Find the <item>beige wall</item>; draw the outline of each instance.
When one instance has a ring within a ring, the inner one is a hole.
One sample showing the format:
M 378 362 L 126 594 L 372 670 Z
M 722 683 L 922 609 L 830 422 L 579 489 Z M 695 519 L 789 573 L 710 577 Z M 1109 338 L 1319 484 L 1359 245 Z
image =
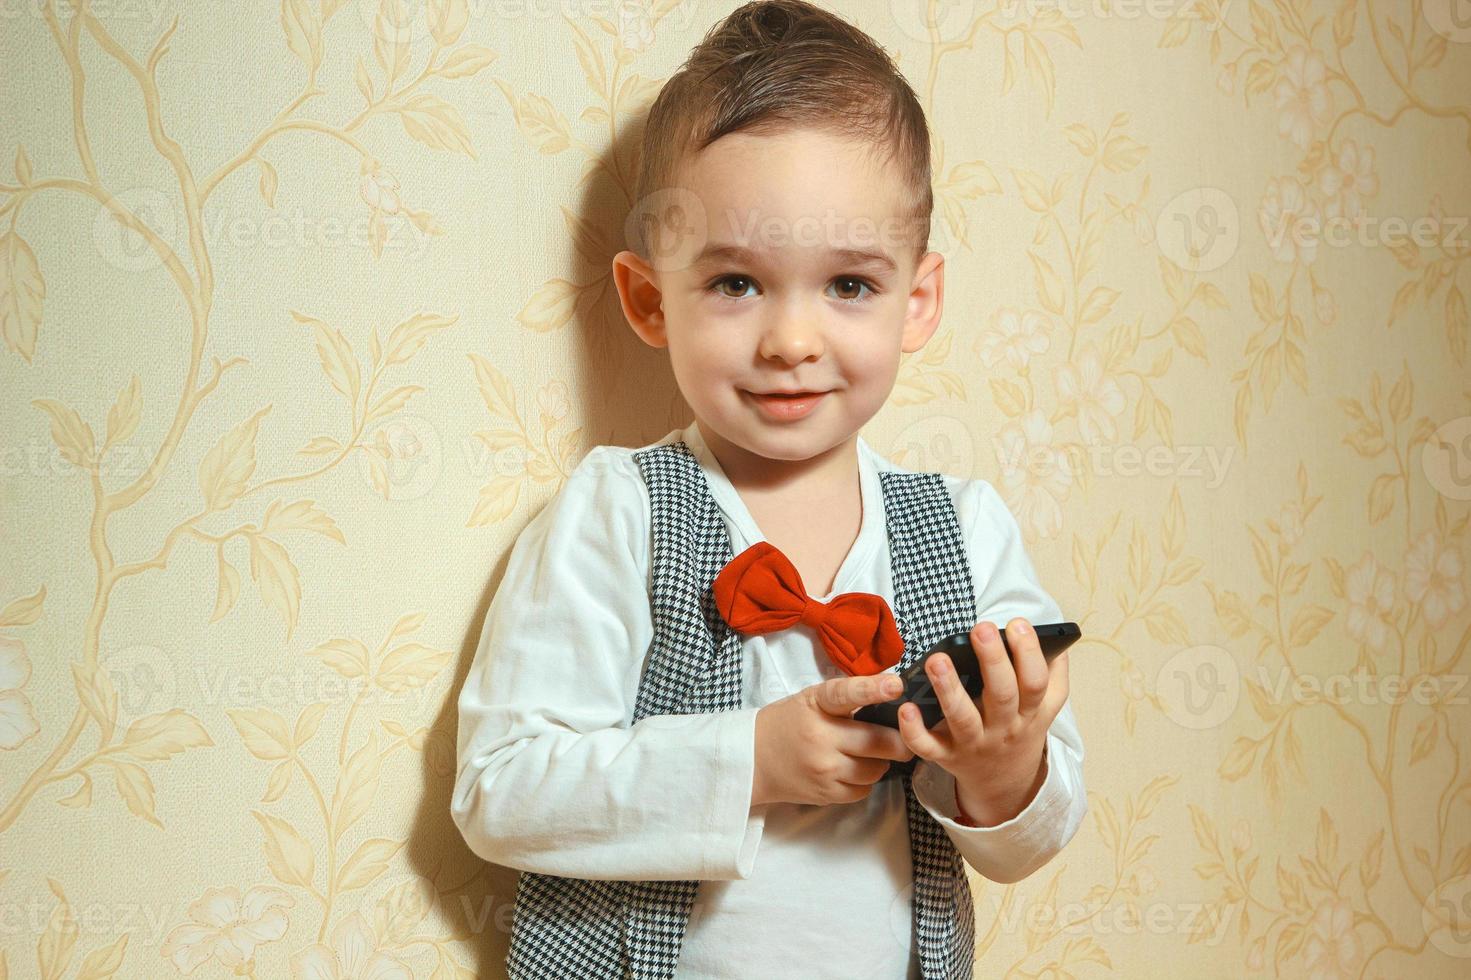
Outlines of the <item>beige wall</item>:
M 448 817 L 457 690 L 510 542 L 593 444 L 648 442 L 688 419 L 667 368 L 624 327 L 607 272 L 629 205 L 639 116 L 661 82 L 733 3 L 653 0 L 651 16 L 599 25 L 613 3 L 444 1 L 449 21 L 430 23 L 417 3 L 405 41 L 374 45 L 378 0 L 264 3 L 98 0 L 86 25 L 4 3 L 0 199 L 4 468 L 0 494 L 0 954 L 12 977 L 145 977 L 230 975 L 233 960 L 216 927 L 236 917 L 255 977 L 311 976 L 358 942 L 387 976 L 500 976 L 515 877 L 470 859 Z M 1015 508 L 1044 581 L 1088 636 L 1072 658 L 1072 697 L 1086 738 L 1091 817 L 1063 856 L 1014 887 L 977 880 L 980 976 L 1237 976 L 1454 977 L 1471 970 L 1466 558 L 1471 439 L 1465 294 L 1471 290 L 1471 29 L 1456 29 L 1451 0 L 1071 0 L 1062 4 L 957 0 L 927 38 L 910 1 L 844 0 L 838 8 L 896 53 L 936 131 L 936 248 L 947 256 L 946 324 L 926 349 L 906 358 L 891 402 L 864 434 L 899 463 L 991 479 Z M 1292 216 L 1359 216 L 1320 235 Z M 1020 330 L 1023 371 L 995 343 Z

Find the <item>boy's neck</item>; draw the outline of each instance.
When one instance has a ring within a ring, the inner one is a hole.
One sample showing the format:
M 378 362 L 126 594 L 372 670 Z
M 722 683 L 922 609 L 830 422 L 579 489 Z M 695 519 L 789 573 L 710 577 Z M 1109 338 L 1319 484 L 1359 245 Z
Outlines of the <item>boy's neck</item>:
M 772 459 L 752 452 L 721 437 L 697 418 L 696 425 L 703 440 L 736 491 L 755 496 L 797 493 L 819 499 L 840 491 L 856 482 L 858 476 L 857 453 L 857 433 L 818 455 L 800 460 Z

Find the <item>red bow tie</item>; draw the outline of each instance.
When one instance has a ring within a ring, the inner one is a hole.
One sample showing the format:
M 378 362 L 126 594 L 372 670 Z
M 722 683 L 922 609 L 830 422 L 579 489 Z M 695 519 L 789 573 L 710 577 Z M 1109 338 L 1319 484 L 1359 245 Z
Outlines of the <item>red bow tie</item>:
M 763 634 L 783 629 L 800 622 L 815 628 L 831 661 L 849 675 L 873 675 L 898 663 L 905 647 L 889 605 L 881 595 L 853 592 L 841 594 L 826 603 L 808 596 L 797 569 L 781 551 L 764 540 L 745 550 L 722 569 L 712 584 L 718 610 L 729 626 L 745 634 Z

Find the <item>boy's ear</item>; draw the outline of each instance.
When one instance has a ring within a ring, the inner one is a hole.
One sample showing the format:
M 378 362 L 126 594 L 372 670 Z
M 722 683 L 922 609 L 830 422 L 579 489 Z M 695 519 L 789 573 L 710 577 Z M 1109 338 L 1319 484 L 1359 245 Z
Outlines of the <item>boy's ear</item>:
M 937 329 L 940 322 L 943 304 L 944 280 L 944 257 L 940 252 L 925 253 L 916 269 L 908 301 L 908 306 L 902 334 L 901 350 L 905 353 L 911 353 L 923 347 Z
M 630 250 L 617 252 L 612 261 L 612 272 L 624 314 L 634 332 L 648 345 L 658 348 L 667 346 L 666 324 L 662 307 L 662 295 L 655 279 L 656 273 L 638 254 Z

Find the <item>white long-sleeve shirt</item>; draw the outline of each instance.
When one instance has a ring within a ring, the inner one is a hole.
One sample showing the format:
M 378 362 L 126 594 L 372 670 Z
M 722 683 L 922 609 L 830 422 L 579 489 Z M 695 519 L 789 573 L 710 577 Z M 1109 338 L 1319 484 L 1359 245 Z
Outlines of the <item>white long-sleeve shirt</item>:
M 631 448 L 603 445 L 590 450 L 555 496 L 517 538 L 458 701 L 458 773 L 450 809 L 470 849 L 489 862 L 526 871 L 598 879 L 702 880 L 677 966 L 679 978 L 810 976 L 818 963 L 824 975 L 888 980 L 921 975 L 911 932 L 912 863 L 904 794 L 899 779 L 884 778 L 859 802 L 822 806 L 782 803 L 751 806 L 756 715 L 761 706 L 843 673 L 828 658 L 812 628 L 799 624 L 783 631 L 742 637 L 742 707 L 735 711 L 646 718 L 628 725 L 651 640 L 651 502 Z M 1044 781 L 1035 797 L 1012 819 L 984 829 L 957 824 L 953 777 L 940 767 L 919 759 L 912 778 L 916 796 L 946 831 L 970 867 L 996 882 L 1014 882 L 1039 869 L 1073 837 L 1086 811 L 1082 740 L 1069 702 L 1048 730 Z M 1014 517 L 989 482 L 946 475 L 970 559 L 978 618 L 1003 626 L 1016 615 L 1036 624 L 1063 621 L 1058 605 L 1039 584 Z M 880 470 L 900 469 L 858 437 L 862 527 L 824 602 L 842 592 L 871 592 L 894 602 Z M 734 556 L 765 538 L 693 422 L 650 445 L 684 441 L 699 461 L 727 526 Z

